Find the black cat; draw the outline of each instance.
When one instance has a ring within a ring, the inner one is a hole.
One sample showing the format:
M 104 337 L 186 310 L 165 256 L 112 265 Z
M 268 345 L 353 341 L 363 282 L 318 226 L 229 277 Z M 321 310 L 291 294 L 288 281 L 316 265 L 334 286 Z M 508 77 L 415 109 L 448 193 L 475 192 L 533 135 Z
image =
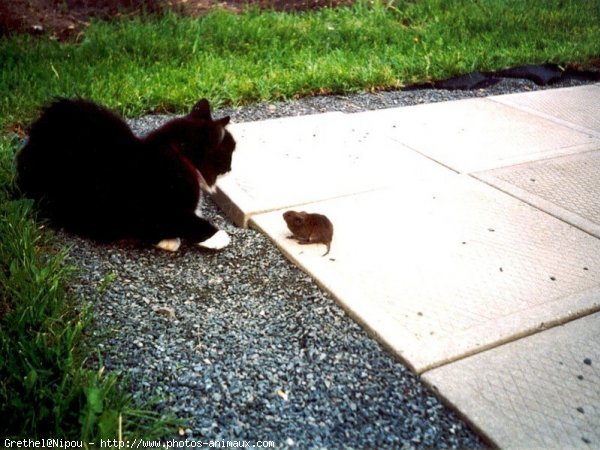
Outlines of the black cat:
M 172 120 L 143 138 L 136 137 L 123 119 L 102 106 L 80 99 L 58 99 L 44 109 L 39 119 L 32 125 L 27 143 L 17 155 L 17 184 L 23 194 L 36 200 L 42 213 L 56 225 L 101 241 L 124 239 L 139 239 L 169 250 L 177 250 L 181 238 L 210 247 L 220 248 L 228 243 L 228 235 L 195 214 L 200 198 L 200 187 L 211 187 L 219 175 L 230 171 L 235 142 L 231 135 L 225 128 L 231 118 L 212 119 L 208 101 L 204 99 L 199 101 L 186 116 Z

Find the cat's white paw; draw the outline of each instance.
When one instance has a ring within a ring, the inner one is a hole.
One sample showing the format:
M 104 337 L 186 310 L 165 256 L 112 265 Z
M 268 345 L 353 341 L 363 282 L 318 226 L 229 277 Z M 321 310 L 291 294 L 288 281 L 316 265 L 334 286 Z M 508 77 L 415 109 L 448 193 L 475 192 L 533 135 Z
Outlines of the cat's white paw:
M 229 236 L 224 230 L 218 230 L 215 234 L 205 241 L 198 243 L 197 245 L 205 248 L 217 250 L 221 249 L 227 246 L 231 241 Z
M 168 251 L 175 252 L 179 249 L 181 245 L 181 241 L 180 238 L 176 238 L 172 239 L 166 239 L 162 240 L 157 244 L 156 245 L 157 248 Z

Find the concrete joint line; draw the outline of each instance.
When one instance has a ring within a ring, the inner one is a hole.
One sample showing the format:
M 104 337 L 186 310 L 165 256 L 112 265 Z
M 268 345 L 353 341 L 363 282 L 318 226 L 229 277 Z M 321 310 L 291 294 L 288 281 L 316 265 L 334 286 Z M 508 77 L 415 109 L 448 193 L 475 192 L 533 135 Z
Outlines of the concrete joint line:
M 600 239 L 600 225 L 597 224 L 581 216 L 527 191 L 502 180 L 497 179 L 492 176 L 487 176 L 486 172 L 478 172 L 469 175 L 474 179 L 484 183 L 524 203 L 588 234 L 593 237 Z
M 520 105 L 506 102 L 499 98 L 488 97 L 488 100 L 536 116 L 547 120 L 575 131 L 583 133 L 593 138 L 600 139 L 600 131 L 579 125 L 567 120 L 562 119 L 551 114 L 543 112 L 537 109 L 523 105 Z

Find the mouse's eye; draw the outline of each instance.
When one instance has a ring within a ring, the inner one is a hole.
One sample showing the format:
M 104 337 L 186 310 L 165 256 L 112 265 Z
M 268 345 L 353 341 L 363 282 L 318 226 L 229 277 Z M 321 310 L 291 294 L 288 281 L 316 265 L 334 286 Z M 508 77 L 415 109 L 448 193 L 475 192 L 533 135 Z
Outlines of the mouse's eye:
M 296 217 L 295 219 L 295 223 L 298 225 L 302 224 L 302 219 L 300 217 Z

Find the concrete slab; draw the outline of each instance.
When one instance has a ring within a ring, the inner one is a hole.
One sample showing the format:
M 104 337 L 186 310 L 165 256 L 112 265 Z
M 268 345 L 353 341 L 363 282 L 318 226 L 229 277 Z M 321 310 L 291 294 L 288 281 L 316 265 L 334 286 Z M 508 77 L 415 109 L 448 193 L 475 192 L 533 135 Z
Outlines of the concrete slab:
M 560 326 L 507 344 L 426 373 L 422 378 L 449 402 L 459 409 L 464 416 L 487 435 L 499 447 L 505 449 L 559 448 L 582 449 L 600 448 L 600 346 L 600 314 L 594 314 Z
M 332 293 L 353 317 L 364 325 L 418 373 L 544 328 L 600 309 L 600 241 L 581 231 L 470 177 L 446 171 L 428 172 L 419 179 L 408 177 L 407 185 L 306 205 L 300 209 L 325 214 L 332 220 L 335 230 L 331 253 L 321 258 L 324 249 L 321 245 L 302 246 L 285 237 L 289 234 L 279 211 L 253 216 L 251 224 L 270 236 L 293 261 L 314 277 L 321 286 Z M 408 166 L 397 175 L 400 180 L 413 169 Z
M 239 225 L 245 225 L 250 215 L 298 204 L 322 200 L 384 187 L 395 175 L 395 171 L 403 158 L 397 154 L 408 151 L 399 143 L 355 126 L 340 112 L 230 125 L 230 129 L 238 144 L 233 161 L 232 172 L 218 181 L 215 199 L 224 211 Z
M 377 134 L 388 136 L 440 163 L 460 172 L 481 171 L 538 159 L 590 150 L 597 147 L 600 141 L 586 133 L 580 132 L 533 114 L 487 99 L 470 99 L 464 100 L 350 114 L 348 118 Z
M 476 174 L 476 177 L 575 226 L 599 238 L 600 237 L 600 150 L 538 161 Z
M 541 116 L 555 122 L 600 138 L 600 85 L 587 85 L 582 86 L 525 93 L 489 97 L 489 99 Z

